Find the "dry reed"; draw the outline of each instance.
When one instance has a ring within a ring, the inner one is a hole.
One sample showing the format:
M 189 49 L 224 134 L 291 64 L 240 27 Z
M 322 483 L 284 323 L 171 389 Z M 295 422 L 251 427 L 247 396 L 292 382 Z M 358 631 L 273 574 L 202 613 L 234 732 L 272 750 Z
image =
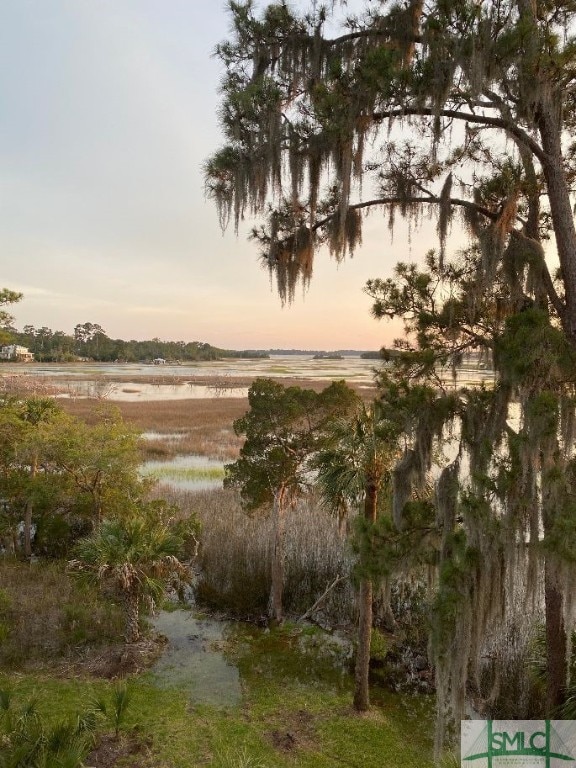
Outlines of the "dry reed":
M 200 492 L 168 491 L 164 486 L 160 494 L 179 505 L 184 514 L 196 514 L 202 526 L 196 589 L 198 599 L 211 607 L 231 615 L 247 618 L 266 616 L 271 583 L 270 578 L 274 529 L 270 517 L 263 514 L 247 514 L 241 507 L 236 493 L 230 490 L 217 490 Z M 294 616 L 302 615 L 338 576 L 346 577 L 327 597 L 316 617 L 332 623 L 348 623 L 354 616 L 354 591 L 349 577 L 353 561 L 348 546 L 339 535 L 337 521 L 312 499 L 305 499 L 288 514 L 286 534 L 285 580 L 284 603 L 286 612 Z

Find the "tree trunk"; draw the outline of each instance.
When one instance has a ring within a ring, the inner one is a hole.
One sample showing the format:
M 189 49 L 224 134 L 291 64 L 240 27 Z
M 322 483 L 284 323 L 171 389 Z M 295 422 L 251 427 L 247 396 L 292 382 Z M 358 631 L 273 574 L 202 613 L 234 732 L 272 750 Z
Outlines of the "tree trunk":
M 30 558 L 32 553 L 31 546 L 31 530 L 32 524 L 33 502 L 28 500 L 25 507 L 24 520 L 23 539 L 24 555 L 26 558 Z
M 369 692 L 369 669 L 372 625 L 372 581 L 368 579 L 362 579 L 360 584 L 359 599 L 359 614 L 358 643 L 355 670 L 355 686 L 353 702 L 354 708 L 360 712 L 367 711 L 370 705 Z
M 568 184 L 565 175 L 561 144 L 559 120 L 551 103 L 542 104 L 538 122 L 543 148 L 546 153 L 546 161 L 542 164 L 548 192 L 550 208 L 562 274 L 566 302 L 565 317 L 562 318 L 564 330 L 572 344 L 576 346 L 576 232 Z
M 545 599 L 546 643 L 547 656 L 546 665 L 546 716 L 551 717 L 557 713 L 556 709 L 564 703 L 568 670 L 567 651 L 567 638 L 563 612 L 563 596 L 555 575 L 553 566 L 546 562 L 545 567 Z
M 546 713 L 548 717 L 553 716 L 558 707 L 564 703 L 566 688 L 568 681 L 568 638 L 564 620 L 564 595 L 559 577 L 557 560 L 545 549 L 544 562 L 544 585 L 546 648 Z M 545 541 L 552 533 L 559 504 L 566 490 L 563 479 L 567 470 L 567 462 L 559 458 L 560 446 L 555 436 L 551 436 L 540 442 L 542 511 L 542 522 Z
M 274 497 L 273 510 L 274 532 L 274 548 L 272 561 L 271 578 L 271 588 L 269 614 L 276 622 L 281 623 L 283 618 L 283 607 L 282 603 L 283 595 L 284 573 L 284 550 L 286 489 L 282 487 L 275 492 Z
M 130 590 L 125 593 L 124 597 L 125 619 L 125 637 L 126 643 L 135 643 L 140 639 L 139 618 L 139 596 L 137 592 Z
M 359 601 L 359 612 L 358 643 L 355 670 L 355 688 L 353 702 L 354 708 L 360 712 L 367 711 L 370 705 L 369 692 L 369 670 L 372 624 L 372 611 L 373 589 L 372 579 L 364 573 L 360 582 Z M 376 522 L 377 506 L 377 486 L 373 483 L 367 483 L 364 508 L 364 516 L 367 522 L 372 523 Z M 362 568 L 366 568 L 366 563 L 360 563 Z

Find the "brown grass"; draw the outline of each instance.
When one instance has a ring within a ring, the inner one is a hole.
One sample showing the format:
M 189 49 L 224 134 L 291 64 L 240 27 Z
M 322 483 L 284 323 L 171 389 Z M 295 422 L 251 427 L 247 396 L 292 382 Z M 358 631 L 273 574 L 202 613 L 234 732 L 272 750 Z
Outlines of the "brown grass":
M 146 441 L 143 447 L 146 455 L 151 458 L 169 457 L 176 454 L 197 454 L 225 460 L 236 459 L 243 440 L 233 433 L 233 421 L 243 415 L 249 406 L 246 398 L 212 398 L 153 402 L 103 403 L 97 400 L 87 399 L 68 400 L 62 401 L 63 408 L 69 413 L 91 424 L 98 420 L 98 411 L 103 405 L 117 408 L 125 421 L 142 431 L 154 431 L 160 433 L 182 433 L 184 438 L 178 440 L 162 439 Z
M 144 457 L 154 459 L 168 459 L 176 455 L 189 454 L 200 455 L 227 461 L 236 460 L 244 438 L 235 436 L 232 423 L 248 410 L 248 398 L 215 397 L 215 398 L 134 402 L 116 402 L 102 398 L 83 398 L 60 400 L 62 407 L 69 413 L 91 424 L 97 422 L 99 410 L 106 407 L 117 409 L 121 414 L 124 421 L 135 426 L 138 430 L 159 432 L 159 439 L 146 441 L 143 446 Z M 305 379 L 282 379 L 281 383 L 286 386 L 292 385 L 305 387 L 320 391 L 328 386 L 328 382 Z M 194 377 L 194 382 L 216 386 L 219 380 L 216 376 Z M 232 386 L 249 385 L 253 379 L 233 379 Z M 373 397 L 373 392 L 366 389 L 356 389 L 363 398 Z M 178 439 L 160 437 L 168 433 L 178 433 L 183 436 Z M 177 378 L 188 381 L 189 377 L 170 377 L 170 384 Z M 150 381 L 161 383 L 157 378 L 151 376 Z M 110 380 L 121 380 L 123 377 L 111 377 Z M 146 377 L 140 377 L 137 381 L 147 381 Z M 225 385 L 230 386 L 231 382 L 227 380 Z
M 198 599 L 210 607 L 238 617 L 253 618 L 266 615 L 271 582 L 270 577 L 273 548 L 273 523 L 267 514 L 247 514 L 241 507 L 237 496 L 232 490 L 218 490 L 193 493 L 163 488 L 160 495 L 178 504 L 184 515 L 194 513 L 201 522 L 200 549 L 197 562 L 198 576 L 196 591 Z M 295 616 L 302 615 L 338 576 L 349 576 L 352 564 L 352 557 L 347 543 L 339 536 L 337 521 L 310 497 L 303 501 L 290 513 L 287 519 L 284 604 L 286 612 Z M 334 590 L 321 608 L 321 613 L 329 623 L 347 623 L 354 615 L 354 592 L 351 581 L 348 577 Z

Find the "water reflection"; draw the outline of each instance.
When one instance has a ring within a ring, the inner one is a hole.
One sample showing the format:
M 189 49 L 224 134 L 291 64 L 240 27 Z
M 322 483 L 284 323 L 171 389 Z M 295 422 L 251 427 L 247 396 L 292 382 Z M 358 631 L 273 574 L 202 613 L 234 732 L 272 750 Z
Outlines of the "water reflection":
M 155 629 L 167 637 L 168 644 L 163 654 L 152 668 L 154 684 L 161 688 L 170 687 L 186 688 L 191 703 L 199 703 L 217 706 L 235 706 L 241 702 L 241 690 L 239 670 L 236 666 L 228 662 L 218 646 L 222 643 L 229 624 L 205 618 L 197 620 L 190 611 L 176 610 L 171 612 L 161 611 L 153 622 Z
M 6 364 L 1 368 L 8 373 L 21 373 L 26 375 L 60 377 L 114 377 L 126 379 L 151 378 L 181 380 L 185 378 L 214 376 L 220 380 L 224 377 L 237 378 L 269 377 L 276 378 L 310 378 L 324 380 L 344 379 L 357 383 L 371 383 L 374 369 L 378 364 L 378 360 L 366 360 L 356 356 L 347 356 L 339 360 L 314 360 L 311 355 L 277 355 L 268 359 L 207 361 L 187 364 L 158 366 L 142 364 L 101 364 L 97 363 L 85 364 Z
M 199 385 L 189 382 L 174 384 L 132 382 L 125 384 L 112 384 L 103 395 L 95 390 L 95 384 L 91 381 L 72 381 L 67 383 L 67 392 L 56 396 L 62 398 L 89 398 L 98 397 L 112 402 L 164 401 L 190 399 L 233 398 L 246 398 L 248 394 L 248 387 L 232 387 Z
M 140 364 L 3 364 L 1 373 L 25 377 L 49 377 L 60 383 L 60 387 L 66 390 L 65 397 L 96 397 L 113 401 L 126 402 L 224 397 L 229 398 L 246 398 L 248 387 L 233 387 L 234 380 L 249 381 L 259 377 L 330 381 L 343 379 L 362 388 L 373 386 L 374 370 L 380 366 L 379 361 L 363 359 L 357 356 L 349 356 L 336 360 L 315 360 L 309 355 L 281 355 L 259 360 L 230 360 L 201 362 L 172 366 L 159 366 Z M 457 384 L 477 384 L 483 381 L 493 381 L 493 371 L 473 365 L 457 369 Z M 448 385 L 452 379 L 452 369 L 446 369 L 439 374 Z M 194 377 L 202 383 L 196 383 Z

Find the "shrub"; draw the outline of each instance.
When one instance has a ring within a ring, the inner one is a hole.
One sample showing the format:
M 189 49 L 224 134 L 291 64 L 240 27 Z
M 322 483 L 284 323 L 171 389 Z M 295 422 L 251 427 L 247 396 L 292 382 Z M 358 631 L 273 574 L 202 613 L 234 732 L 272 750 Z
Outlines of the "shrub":
M 0 759 L 0 766 L 19 768 L 36 768 L 40 766 L 59 766 L 59 768 L 80 768 L 93 743 L 95 720 L 90 717 L 82 716 L 55 723 L 48 723 L 37 710 L 34 702 L 26 702 L 15 709 L 11 695 L 8 691 L 0 690 L 0 741 L 2 748 Z

